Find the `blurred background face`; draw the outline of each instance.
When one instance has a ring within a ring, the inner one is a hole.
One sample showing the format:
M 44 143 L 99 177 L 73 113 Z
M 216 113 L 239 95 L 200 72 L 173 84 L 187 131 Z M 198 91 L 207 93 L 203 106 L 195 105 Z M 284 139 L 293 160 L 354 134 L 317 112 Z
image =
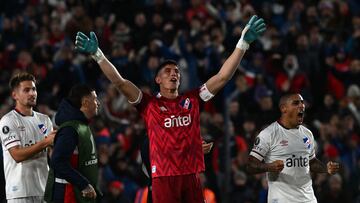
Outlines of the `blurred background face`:
M 32 81 L 22 81 L 24 82 L 20 82 L 19 86 L 13 90 L 12 95 L 13 98 L 16 102 L 16 106 L 20 105 L 21 106 L 31 108 L 29 107 L 34 107 L 36 104 L 37 95 L 37 91 L 35 85 L 36 84 Z

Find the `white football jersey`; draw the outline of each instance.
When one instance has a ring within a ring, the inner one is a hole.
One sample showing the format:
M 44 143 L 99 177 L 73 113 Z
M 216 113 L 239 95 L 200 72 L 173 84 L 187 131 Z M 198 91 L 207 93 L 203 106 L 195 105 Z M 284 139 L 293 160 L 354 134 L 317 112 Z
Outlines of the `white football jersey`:
M 52 131 L 52 124 L 48 116 L 34 111 L 33 116 L 23 116 L 14 109 L 2 117 L 0 121 L 0 127 L 1 131 L 0 134 L 3 152 L 4 169 L 6 184 L 6 195 L 7 199 L 34 196 L 43 196 L 47 179 L 48 172 L 47 155 L 46 149 L 27 160 L 17 163 L 12 157 L 8 150 L 13 147 L 18 145 L 22 147 L 30 146 L 43 139 L 48 133 Z
M 261 161 L 264 160 L 266 164 L 278 160 L 282 160 L 284 163 L 284 169 L 279 173 L 275 173 L 267 172 L 267 176 L 269 188 L 268 193 L 268 203 L 286 203 L 290 202 L 295 203 L 309 203 L 307 202 L 316 203 L 317 201 L 312 187 L 312 183 L 309 163 L 311 159 L 315 158 L 315 152 L 314 145 L 315 141 L 312 132 L 307 128 L 301 125 L 296 129 L 286 129 L 277 122 L 274 122 L 262 131 L 255 140 L 254 146 L 250 154 Z

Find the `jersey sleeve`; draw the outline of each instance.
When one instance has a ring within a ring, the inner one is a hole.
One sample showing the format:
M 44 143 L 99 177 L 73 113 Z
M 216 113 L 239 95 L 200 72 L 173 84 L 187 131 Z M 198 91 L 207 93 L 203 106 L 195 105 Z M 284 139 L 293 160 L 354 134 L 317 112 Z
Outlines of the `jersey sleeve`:
M 144 92 L 141 92 L 141 97 L 138 102 L 133 104 L 134 106 L 140 114 L 144 117 L 146 113 L 145 114 L 148 105 L 151 99 L 151 95 L 148 94 Z
M 0 122 L 0 127 L 1 131 L 0 133 L 1 141 L 3 144 L 3 145 L 7 150 L 15 146 L 21 145 L 21 141 L 19 136 L 19 132 L 14 123 L 9 117 L 3 117 Z
M 271 140 L 271 136 L 268 132 L 263 130 L 264 131 L 261 131 L 259 135 L 255 138 L 254 145 L 250 153 L 250 155 L 256 158 L 261 161 L 262 161 L 269 151 L 270 150 Z
M 46 121 L 47 129 L 49 129 L 47 133 L 47 136 L 52 130 L 53 132 L 53 124 L 51 120 L 47 115 L 46 117 Z

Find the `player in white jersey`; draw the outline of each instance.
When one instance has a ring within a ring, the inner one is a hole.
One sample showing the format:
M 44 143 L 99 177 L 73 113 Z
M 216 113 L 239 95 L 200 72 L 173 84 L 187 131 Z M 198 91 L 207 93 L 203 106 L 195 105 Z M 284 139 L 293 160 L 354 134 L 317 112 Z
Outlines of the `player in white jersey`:
M 3 152 L 4 170 L 6 185 L 6 198 L 9 203 L 34 203 L 43 202 L 45 186 L 48 173 L 47 156 L 47 147 L 52 144 L 56 131 L 52 131 L 52 124 L 48 116 L 34 111 L 33 108 L 36 104 L 37 93 L 35 85 L 35 80 L 34 76 L 28 73 L 19 73 L 10 80 L 11 96 L 16 101 L 15 108 L 0 119 L 0 135 Z
M 339 169 L 339 164 L 334 162 L 328 162 L 326 165 L 316 158 L 314 145 L 315 141 L 312 133 L 309 129 L 302 125 L 304 116 L 305 108 L 304 101 L 301 95 L 297 94 L 290 94 L 283 96 L 280 100 L 279 107 L 281 112 L 281 116 L 279 120 L 273 123 L 260 132 L 254 143 L 254 147 L 250 153 L 248 166 L 247 167 L 248 172 L 253 174 L 267 172 L 268 186 L 269 184 L 268 199 L 268 203 L 316 203 L 317 201 L 312 188 L 312 182 L 310 172 L 335 174 Z

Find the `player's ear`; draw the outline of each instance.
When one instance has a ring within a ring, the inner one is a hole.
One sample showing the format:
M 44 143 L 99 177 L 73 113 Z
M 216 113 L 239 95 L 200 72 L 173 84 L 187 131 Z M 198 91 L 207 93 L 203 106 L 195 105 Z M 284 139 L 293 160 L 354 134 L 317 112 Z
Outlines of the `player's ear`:
M 17 91 L 16 87 L 13 91 L 12 89 L 11 96 L 14 100 L 16 100 L 17 96 L 17 92 L 16 89 Z
M 282 104 L 281 106 L 280 104 L 280 111 L 283 115 L 284 112 L 285 114 L 287 110 L 286 105 Z
M 83 97 L 81 100 L 81 107 L 79 108 L 86 108 L 88 104 L 88 100 L 87 97 Z
M 158 84 L 160 84 L 161 80 L 159 76 L 156 76 L 155 78 L 155 82 Z

